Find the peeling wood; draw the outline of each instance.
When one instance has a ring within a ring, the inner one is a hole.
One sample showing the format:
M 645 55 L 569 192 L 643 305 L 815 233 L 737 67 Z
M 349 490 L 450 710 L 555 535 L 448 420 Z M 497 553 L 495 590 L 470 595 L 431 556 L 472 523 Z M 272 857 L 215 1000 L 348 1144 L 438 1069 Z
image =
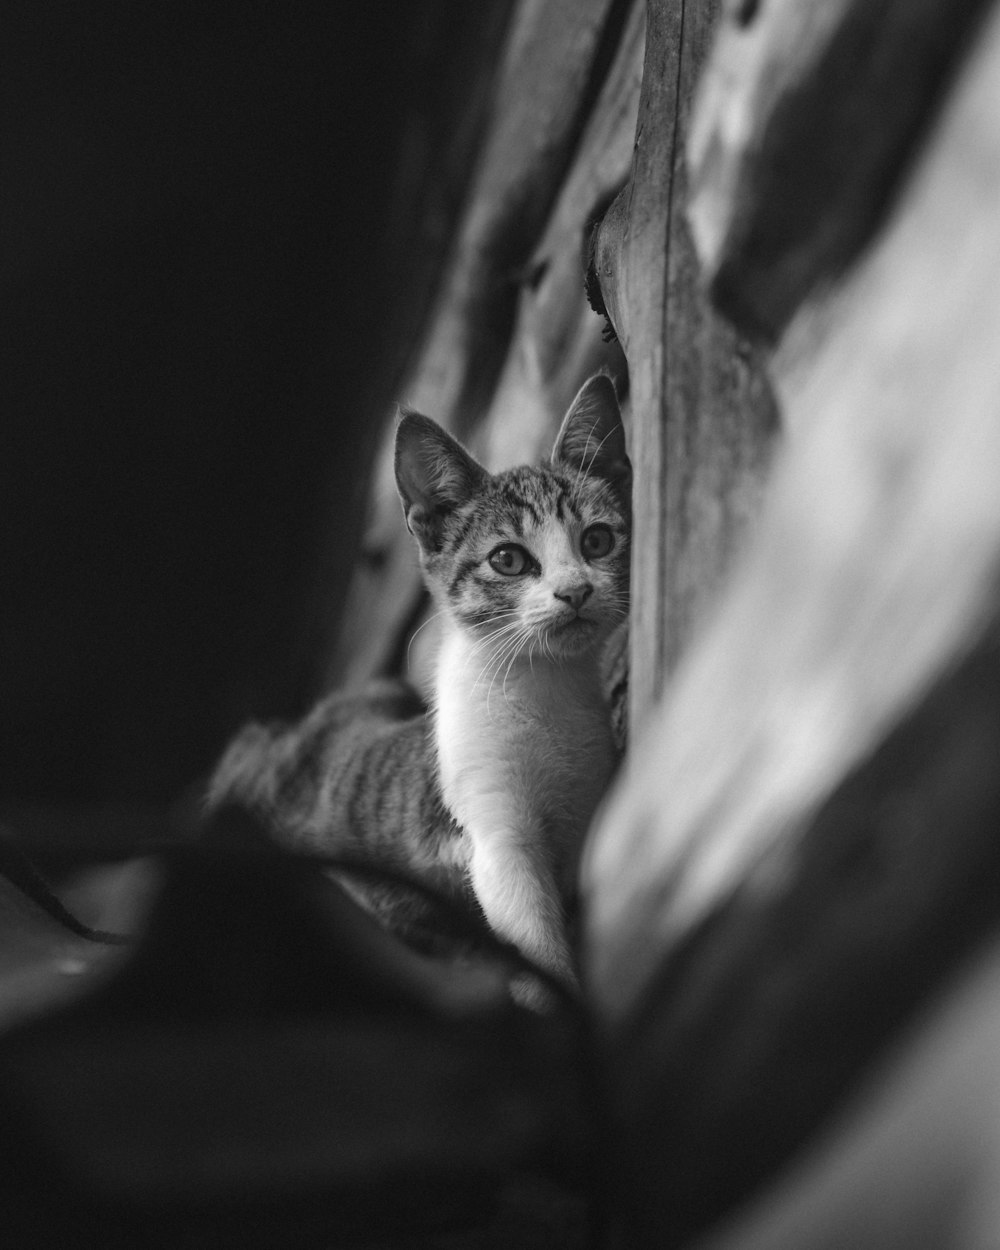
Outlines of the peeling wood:
M 692 637 L 759 508 L 777 416 L 761 358 L 708 305 L 685 217 L 687 193 L 683 138 L 691 94 L 709 42 L 718 5 L 701 0 L 679 4 L 650 0 L 647 10 L 646 56 L 631 178 L 604 217 L 594 241 L 594 266 L 607 312 L 629 362 L 633 417 L 634 509 L 631 724 L 642 725 Z
M 604 343 L 602 321 L 591 312 L 585 295 L 583 258 L 593 219 L 628 179 L 642 74 L 645 21 L 643 4 L 633 4 L 617 52 L 543 233 L 532 254 L 521 289 L 517 317 L 510 349 L 486 420 L 474 443 L 490 469 L 504 468 L 548 454 L 564 413 L 585 378 L 603 366 L 627 383 L 625 362 L 619 345 Z

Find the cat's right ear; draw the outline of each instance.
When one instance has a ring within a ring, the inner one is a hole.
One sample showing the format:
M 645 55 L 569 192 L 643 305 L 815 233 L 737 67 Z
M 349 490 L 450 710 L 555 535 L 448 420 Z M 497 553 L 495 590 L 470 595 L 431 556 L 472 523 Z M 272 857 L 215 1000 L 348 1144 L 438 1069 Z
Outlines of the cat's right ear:
M 416 412 L 401 410 L 396 432 L 394 464 L 397 487 L 401 498 L 407 526 L 424 551 L 433 552 L 440 549 L 443 523 L 447 515 L 477 492 L 488 474 L 438 423 Z
M 606 374 L 596 374 L 584 383 L 569 407 L 556 440 L 552 455 L 553 464 L 562 464 L 573 472 L 597 476 L 612 482 L 628 497 L 631 489 L 632 469 L 626 449 L 625 434 L 614 384 Z

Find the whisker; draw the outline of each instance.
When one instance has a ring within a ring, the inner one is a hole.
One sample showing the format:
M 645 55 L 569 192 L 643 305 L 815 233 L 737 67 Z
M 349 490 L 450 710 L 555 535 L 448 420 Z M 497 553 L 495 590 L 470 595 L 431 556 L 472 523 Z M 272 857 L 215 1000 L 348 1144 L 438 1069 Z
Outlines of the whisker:
M 502 648 L 499 648 L 495 655 L 497 662 L 493 671 L 489 687 L 487 691 L 486 704 L 487 715 L 492 718 L 490 707 L 490 702 L 494 685 L 508 653 L 511 649 L 516 647 L 517 641 L 517 634 L 514 638 L 508 639 Z
M 506 625 L 503 630 L 497 632 L 500 637 L 499 645 L 494 646 L 473 685 L 473 690 L 477 689 L 486 676 L 487 672 L 491 672 L 490 686 L 487 695 L 487 709 L 489 713 L 489 703 L 493 686 L 501 668 L 509 655 L 515 656 L 520 649 L 524 639 L 520 623 Z M 496 642 L 495 636 L 492 641 Z
M 411 664 L 411 649 L 418 635 L 426 628 L 445 615 L 445 610 L 441 609 L 435 612 L 420 624 L 412 633 L 407 644 L 406 659 L 407 669 Z
M 520 652 L 521 648 L 519 646 L 516 650 L 512 650 L 510 657 L 504 676 L 502 687 L 502 691 L 505 703 L 509 703 L 506 691 L 506 684 L 510 674 L 511 669 Z M 526 630 L 522 642 L 528 641 L 530 647 L 530 634 Z M 529 665 L 530 663 L 530 649 L 529 651 Z
M 615 430 L 609 430 L 596 446 L 588 462 L 585 458 L 590 445 L 593 431 L 593 426 L 588 433 L 583 456 L 578 467 L 577 473 L 571 493 L 571 497 L 576 501 L 581 478 L 590 474 L 597 457 L 606 441 L 612 436 Z
M 519 627 L 519 621 L 509 622 L 499 629 L 492 632 L 477 640 L 470 649 L 470 654 L 474 654 L 488 647 L 493 649 L 498 643 L 502 643 L 506 636 L 515 633 Z

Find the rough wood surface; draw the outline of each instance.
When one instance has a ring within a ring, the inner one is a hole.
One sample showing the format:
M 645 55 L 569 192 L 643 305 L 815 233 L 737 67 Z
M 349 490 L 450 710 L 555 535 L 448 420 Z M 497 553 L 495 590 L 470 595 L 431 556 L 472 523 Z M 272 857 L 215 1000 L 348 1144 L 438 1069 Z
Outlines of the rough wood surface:
M 987 0 L 895 0 L 875 5 L 866 0 L 770 0 L 762 5 L 732 4 L 720 28 L 709 71 L 700 87 L 698 110 L 690 133 L 691 221 L 714 298 L 745 330 L 775 338 L 811 287 L 841 270 L 869 236 L 879 220 L 957 58 L 987 4 Z
M 628 359 L 633 413 L 634 535 L 631 685 L 631 723 L 642 724 L 695 630 L 758 507 L 775 421 L 773 401 L 758 358 L 708 306 L 684 215 L 686 195 L 683 142 L 689 100 L 718 8 L 712 0 L 688 0 L 684 5 L 652 0 L 647 5 L 646 53 L 631 180 L 607 212 L 595 237 L 594 265 L 605 307 Z
M 776 370 L 783 410 L 793 431 L 775 471 L 757 534 L 701 640 L 689 652 L 596 833 L 587 865 L 589 984 L 604 1021 L 622 1148 L 621 1180 L 634 1244 L 674 1244 L 761 1180 L 823 1120 L 880 1045 L 970 944 L 1000 922 L 1000 647 L 1000 490 L 1000 234 L 996 206 L 1000 199 L 1000 10 L 996 6 L 877 244 L 821 309 L 806 310 L 790 328 Z
M 527 280 L 521 288 L 514 334 L 500 379 L 476 445 L 490 470 L 506 467 L 548 454 L 565 411 L 585 378 L 602 366 L 617 372 L 624 383 L 625 365 L 619 345 L 604 343 L 602 322 L 587 305 L 583 262 L 590 226 L 629 176 L 642 73 L 645 24 L 644 5 L 633 3 L 616 52 L 551 213 L 527 267 Z
M 520 0 L 505 46 L 493 107 L 493 123 L 484 139 L 464 214 L 421 342 L 399 400 L 433 417 L 462 438 L 479 423 L 489 405 L 509 345 L 520 282 L 559 189 L 628 14 L 628 0 Z M 328 684 L 354 685 L 394 664 L 403 635 L 419 607 L 420 583 L 409 537 L 402 524 L 391 468 L 392 414 L 387 414 L 386 432 L 373 477 L 363 559 L 357 568 L 328 674 Z

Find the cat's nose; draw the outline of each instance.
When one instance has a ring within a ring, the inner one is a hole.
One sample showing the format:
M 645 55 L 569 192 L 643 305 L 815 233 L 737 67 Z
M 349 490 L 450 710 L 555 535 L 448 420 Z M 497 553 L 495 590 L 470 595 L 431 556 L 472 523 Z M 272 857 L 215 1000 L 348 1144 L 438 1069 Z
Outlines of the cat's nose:
M 593 592 L 593 586 L 587 581 L 558 591 L 553 592 L 556 598 L 571 605 L 575 610 L 579 610 L 582 605 Z

